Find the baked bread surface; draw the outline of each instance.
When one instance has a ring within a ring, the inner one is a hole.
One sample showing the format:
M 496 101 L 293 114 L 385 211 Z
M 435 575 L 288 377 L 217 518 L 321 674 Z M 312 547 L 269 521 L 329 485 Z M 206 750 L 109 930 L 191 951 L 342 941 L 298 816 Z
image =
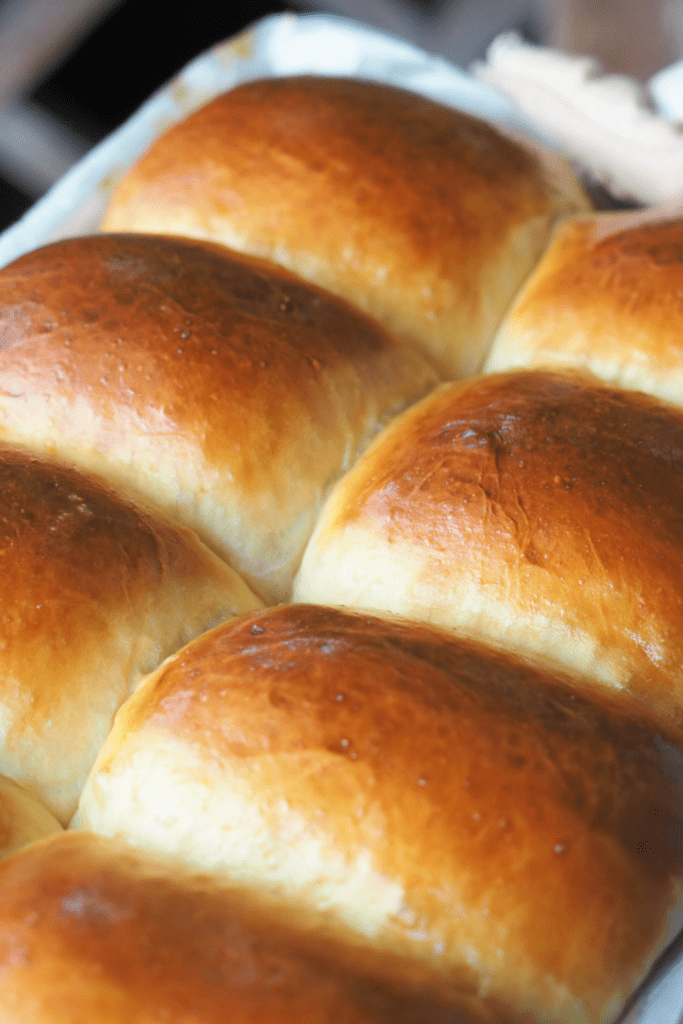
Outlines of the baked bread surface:
M 240 893 L 216 885 L 213 879 L 188 873 L 176 861 L 145 857 L 120 843 L 82 832 L 71 832 L 33 846 L 0 867 L 0 1020 L 4 1024 L 279 1024 L 488 1024 L 491 1018 L 457 1016 L 396 969 L 374 977 L 371 964 L 314 932 L 307 934 L 284 915 L 277 915 Z
M 467 995 L 495 1022 L 609 1022 L 681 924 L 683 753 L 680 734 L 664 730 L 628 701 L 593 696 L 562 679 L 429 627 L 297 604 L 251 614 L 196 640 L 149 677 L 120 711 L 82 796 L 74 826 L 125 838 L 140 849 L 176 854 L 191 866 L 271 897 L 293 914 L 317 915 L 320 925 L 362 949 L 412 958 L 444 989 Z
M 534 367 L 586 369 L 615 386 L 643 391 L 680 406 L 683 401 L 683 219 L 655 220 L 653 210 L 635 214 L 605 214 L 565 222 L 558 228 L 552 243 L 524 286 L 496 336 L 485 365 L 485 372 Z
M 598 695 L 583 673 L 682 722 L 682 420 L 653 401 L 602 388 L 593 380 L 537 374 L 477 381 L 440 393 L 390 430 L 338 488 L 298 576 L 297 597 L 399 611 L 488 642 L 489 650 L 416 624 L 299 605 L 258 613 L 202 637 L 137 685 L 140 677 L 191 635 L 261 600 L 183 527 L 127 502 L 112 511 L 97 484 L 63 467 L 19 496 L 6 465 L 39 466 L 29 455 L 0 453 L 0 495 L 14 508 L 5 540 L 8 640 L 1 652 L 20 708 L 5 712 L 7 757 L 16 745 L 29 768 L 10 768 L 67 819 L 117 706 L 128 696 L 88 783 L 71 833 L 39 844 L 0 868 L 0 1024 L 226 1024 L 521 1024 L 609 1024 L 683 922 L 683 739 L 623 693 Z M 269 602 L 285 598 L 324 494 L 393 414 L 432 388 L 437 374 L 368 320 L 287 274 L 200 242 L 115 236 L 66 242 L 21 259 L 0 283 L 0 435 L 66 458 L 138 493 L 192 527 Z M 124 182 L 104 225 L 219 241 L 274 260 L 353 301 L 421 351 L 442 376 L 463 376 L 479 367 L 496 324 L 542 250 L 556 218 L 585 207 L 577 185 L 483 125 L 394 89 L 301 79 L 250 85 L 211 105 L 161 141 Z M 620 243 L 635 277 L 615 272 L 637 314 L 649 266 L 669 266 L 677 240 L 651 233 Z M 22 690 L 11 675 L 30 649 L 40 688 Z M 572 671 L 571 680 L 521 663 L 517 655 Z M 609 378 L 640 389 L 645 379 L 626 367 Z M 85 827 L 128 839 L 141 851 L 81 831 Z M 97 694 L 111 665 L 124 681 Z M 390 109 L 402 132 L 383 137 Z
M 62 241 L 25 256 L 1 271 L 0 275 L 0 438 L 18 440 L 38 451 L 49 451 L 128 488 L 160 506 L 193 530 L 246 578 L 252 588 L 268 602 L 285 597 L 328 485 L 349 466 L 385 420 L 434 386 L 435 376 L 422 359 L 342 301 L 298 280 L 280 268 L 203 243 L 165 238 L 99 236 Z
M 540 157 L 481 121 L 413 93 L 369 81 L 303 75 L 245 83 L 209 103 L 161 136 L 120 182 L 103 222 L 104 230 L 176 234 L 221 242 L 235 249 L 265 257 L 342 296 L 378 319 L 395 335 L 418 346 L 445 378 L 466 376 L 479 369 L 492 335 L 518 288 L 541 254 L 554 221 L 560 216 L 589 210 L 589 204 L 569 169 L 554 156 Z
M 0 445 L 0 575 L 3 591 L 0 644 L 0 771 L 31 789 L 64 824 L 72 815 L 87 774 L 109 730 L 115 712 L 142 677 L 190 639 L 218 622 L 262 604 L 235 572 L 199 542 L 194 534 L 152 509 L 132 503 L 128 497 L 64 464 Z
M 683 417 L 680 411 L 638 393 L 609 388 L 589 376 L 532 371 L 485 376 L 439 390 L 391 425 L 331 495 L 306 552 L 294 588 L 295 599 L 389 611 L 430 622 L 548 664 L 562 666 L 612 688 L 626 688 L 666 714 L 683 720 L 683 576 Z

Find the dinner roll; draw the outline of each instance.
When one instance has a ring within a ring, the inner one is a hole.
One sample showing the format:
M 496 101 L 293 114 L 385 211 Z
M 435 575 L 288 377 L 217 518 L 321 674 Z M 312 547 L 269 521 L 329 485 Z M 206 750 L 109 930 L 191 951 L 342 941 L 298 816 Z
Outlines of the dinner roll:
M 18 439 L 35 450 L 53 452 L 139 494 L 170 512 L 236 568 L 261 597 L 272 603 L 289 594 L 293 576 L 326 490 L 389 416 L 431 389 L 436 377 L 423 360 L 347 304 L 271 265 L 198 242 L 130 235 L 81 238 L 55 243 L 20 258 L 0 272 L 0 383 L 0 438 Z
M 567 166 L 556 157 L 538 155 L 478 120 L 416 94 L 375 82 L 305 75 L 248 82 L 213 100 L 162 135 L 119 184 L 103 222 L 103 229 L 183 235 L 225 243 L 235 249 L 271 259 L 354 303 L 427 355 L 445 378 L 475 373 L 507 306 L 544 249 L 551 228 L 558 217 L 590 209 L 588 201 Z
M 289 921 L 276 918 L 237 894 L 219 889 L 211 879 L 188 875 L 174 862 L 140 856 L 121 844 L 85 833 L 68 833 L 34 845 L 0 867 L 0 1024 L 231 1024 L 491 1024 L 490 1017 L 456 1015 L 398 977 L 399 986 L 376 980 L 366 964 L 318 936 L 302 933 Z
M 439 625 L 552 666 L 563 666 L 613 688 L 628 688 L 645 701 L 683 720 L 683 413 L 638 393 L 608 388 L 591 377 L 538 371 L 492 375 L 442 389 L 397 420 L 332 493 L 305 555 L 294 591 L 297 600 L 382 609 Z
M 62 831 L 62 827 L 58 821 L 34 795 L 11 779 L 0 774 L 0 859 L 5 858 L 28 844 L 52 833 Z
M 241 579 L 191 533 L 150 508 L 139 507 L 97 480 L 57 463 L 0 446 L 0 576 L 3 598 L 0 631 L 0 771 L 31 789 L 63 823 L 71 817 L 87 774 L 110 728 L 115 711 L 143 677 L 191 638 L 222 620 L 261 605 Z
M 523 289 L 497 335 L 485 366 L 487 373 L 516 367 L 584 368 L 621 387 L 644 391 L 683 406 L 683 219 L 656 220 L 657 211 L 633 214 L 603 214 L 566 223 L 559 228 L 552 245 Z
M 143 850 L 176 854 L 191 866 L 280 901 L 292 916 L 318 914 L 322 925 L 336 918 L 341 934 L 353 933 L 358 949 L 414 958 L 437 980 L 474 999 L 484 1020 L 530 1024 L 600 1024 L 614 1019 L 625 1000 L 683 923 L 683 734 L 654 726 L 646 713 L 605 693 L 590 699 L 580 687 L 429 627 L 297 604 L 249 614 L 194 641 L 148 678 L 121 710 L 82 795 L 75 826 L 126 839 Z

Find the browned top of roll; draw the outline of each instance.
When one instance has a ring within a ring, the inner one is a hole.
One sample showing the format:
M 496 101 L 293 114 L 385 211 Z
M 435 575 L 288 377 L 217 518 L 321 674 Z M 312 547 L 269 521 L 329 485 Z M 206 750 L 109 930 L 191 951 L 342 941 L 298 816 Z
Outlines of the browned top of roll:
M 432 999 L 373 981 L 366 963 L 318 937 L 304 933 L 233 892 L 223 890 L 210 879 L 189 875 L 177 863 L 143 857 L 121 843 L 74 831 L 52 841 L 39 843 L 0 867 L 0 1023 L 5 1024 L 71 1024 L 85 1020 L 102 1024 L 188 1022 L 195 1024 L 441 1024 L 457 1024 L 454 1016 Z
M 0 623 L 0 771 L 33 789 L 63 822 L 72 816 L 82 785 L 111 724 L 116 709 L 145 674 L 198 633 L 235 614 L 261 605 L 237 574 L 199 542 L 195 535 L 148 507 L 140 507 L 102 483 L 67 466 L 0 446 L 0 578 L 3 596 Z
M 652 211 L 646 214 L 606 215 L 564 224 L 501 327 L 487 362 L 487 371 L 516 366 L 562 365 L 588 369 L 607 381 L 650 393 L 681 406 L 683 397 L 683 219 L 654 221 Z
M 103 223 L 105 230 L 162 232 L 211 239 L 260 256 L 266 256 L 353 301 L 398 334 L 419 344 L 447 376 L 475 371 L 493 331 L 518 286 L 541 252 L 551 223 L 558 214 L 588 209 L 585 198 L 567 168 L 546 163 L 481 121 L 413 93 L 377 83 L 342 78 L 306 76 L 248 82 L 211 101 L 160 137 L 121 182 Z
M 166 238 L 101 236 L 62 241 L 24 256 L 0 272 L 0 430 L 0 436 L 59 453 L 78 464 L 133 489 L 173 513 L 227 559 L 270 599 L 286 593 L 325 488 L 351 461 L 385 417 L 426 392 L 436 379 L 421 359 L 397 343 L 375 323 L 337 299 L 275 267 L 207 244 Z
M 683 577 L 679 570 L 683 553 L 683 414 L 641 394 L 608 388 L 591 378 L 538 372 L 486 376 L 438 391 L 391 426 L 333 493 L 306 553 L 294 593 L 298 599 L 381 608 L 436 623 L 522 653 L 575 669 L 611 686 L 626 687 L 683 718 Z
M 458 1000 L 467 998 L 496 1021 L 610 1021 L 682 918 L 683 745 L 680 734 L 664 732 L 638 711 L 607 696 L 595 700 L 559 678 L 428 627 L 308 606 L 291 606 L 252 614 L 196 640 L 149 678 L 122 709 L 82 796 L 77 826 L 129 837 L 136 846 L 170 851 L 252 889 L 278 894 L 292 911 L 331 913 L 368 948 L 409 954 L 429 966 Z M 173 821 L 161 809 L 173 806 Z

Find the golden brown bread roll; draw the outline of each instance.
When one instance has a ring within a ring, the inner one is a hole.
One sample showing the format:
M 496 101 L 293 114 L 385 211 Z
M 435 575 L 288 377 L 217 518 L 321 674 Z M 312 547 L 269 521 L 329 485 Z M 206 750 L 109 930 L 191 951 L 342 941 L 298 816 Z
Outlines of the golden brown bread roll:
M 494 331 L 519 286 L 541 255 L 556 218 L 589 209 L 588 201 L 567 166 L 548 154 L 543 159 L 480 121 L 418 95 L 379 83 L 340 78 L 305 76 L 247 82 L 214 100 L 160 137 L 120 183 L 103 222 L 104 229 L 181 235 L 221 242 L 233 248 L 272 260 L 353 302 L 427 355 L 445 378 L 474 373 L 481 364 Z
M 398 987 L 374 979 L 366 962 L 316 935 L 308 935 L 236 893 L 219 889 L 211 879 L 189 875 L 175 862 L 141 856 L 119 843 L 85 833 L 67 833 L 29 848 L 0 867 L 0 1024 L 229 1024 L 479 1024 L 490 1024 L 490 1018 L 457 1016 L 398 976 Z
M 544 663 L 571 669 L 610 687 L 627 689 L 683 722 L 683 416 L 681 412 L 638 393 L 611 389 L 592 378 L 539 372 L 491 375 L 442 389 L 396 420 L 332 493 L 305 554 L 294 590 L 296 600 L 373 608 L 431 622 Z
M 308 606 L 290 606 L 250 614 L 189 644 L 147 679 L 121 710 L 82 795 L 75 826 L 123 838 L 150 852 L 171 852 L 190 865 L 282 902 L 292 916 L 317 914 L 323 926 L 375 954 L 411 956 L 438 982 L 469 998 L 483 1019 L 508 1024 L 602 1024 L 615 1018 L 628 995 L 683 923 L 683 735 L 657 726 L 631 702 L 603 694 L 589 698 L 578 686 L 427 626 Z
M 681 406 L 683 399 L 683 219 L 657 219 L 654 211 L 635 214 L 604 214 L 561 224 L 549 249 L 522 290 L 494 340 L 485 368 L 486 373 L 520 367 L 585 368 L 609 383 L 649 393 Z
M 6 776 L 0 774 L 0 859 L 8 856 L 25 846 L 52 833 L 62 831 L 62 827 L 55 817 L 32 793 Z
M 133 490 L 171 513 L 229 561 L 268 602 L 285 597 L 327 486 L 348 466 L 386 418 L 431 389 L 436 377 L 423 360 L 347 304 L 271 265 L 195 241 L 135 236 L 81 238 L 59 242 L 24 256 L 0 272 L 0 345 L 10 346 L 0 353 L 0 437 L 52 452 Z
M 42 460 L 4 446 L 0 448 L 0 575 L 3 597 L 0 630 L 0 771 L 31 789 L 63 823 L 73 815 L 81 788 L 118 708 L 145 674 L 198 633 L 229 617 L 261 605 L 234 571 L 200 543 L 194 534 L 147 507 L 139 507 L 104 484 L 57 462 Z

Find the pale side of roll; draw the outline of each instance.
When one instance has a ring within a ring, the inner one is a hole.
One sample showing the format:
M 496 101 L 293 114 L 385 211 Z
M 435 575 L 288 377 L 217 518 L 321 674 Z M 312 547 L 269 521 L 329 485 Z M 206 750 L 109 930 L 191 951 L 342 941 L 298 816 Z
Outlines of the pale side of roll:
M 125 839 L 142 850 L 175 855 L 192 867 L 279 902 L 294 917 L 312 915 L 369 954 L 411 958 L 438 984 L 467 996 L 484 1020 L 530 1024 L 604 1024 L 615 1019 L 627 998 L 683 923 L 683 736 L 660 728 L 632 701 L 593 695 L 561 678 L 426 626 L 296 604 L 250 614 L 191 643 L 146 680 L 120 712 L 84 790 L 73 826 Z
M 30 792 L 7 776 L 0 776 L 0 859 L 7 857 L 21 849 L 25 846 L 53 833 L 62 831 L 63 827 L 49 810 Z
M 195 535 L 149 507 L 139 505 L 100 482 L 54 460 L 39 459 L 22 451 L 0 446 L 0 577 L 3 595 L 0 629 L 0 771 L 33 791 L 62 823 L 71 818 L 87 774 L 110 729 L 115 712 L 143 677 L 191 638 L 221 621 L 262 605 L 237 574 L 199 542 Z
M 496 335 L 483 371 L 538 367 L 586 369 L 614 386 L 643 391 L 680 406 L 683 400 L 683 218 L 674 218 L 663 209 L 623 214 L 602 214 L 565 222 L 560 226 L 547 252 L 520 293 Z
M 417 346 L 446 378 L 467 376 L 479 369 L 495 329 L 519 287 L 543 251 L 553 224 L 563 216 L 588 210 L 590 205 L 568 166 L 557 157 L 522 146 L 481 121 L 416 94 L 379 83 L 335 77 L 291 76 L 245 83 L 207 104 L 162 135 L 119 184 L 103 222 L 103 229 L 184 235 L 216 242 L 272 260 L 343 297 L 381 321 L 394 335 Z
M 437 624 L 455 632 L 579 674 L 614 689 L 626 689 L 683 722 L 683 412 L 647 396 L 606 386 L 591 376 L 534 371 L 491 375 L 444 388 L 403 415 L 390 427 L 332 493 L 305 554 L 294 590 L 296 600 L 374 608 Z
M 437 377 L 423 360 L 345 302 L 303 282 L 278 267 L 200 242 L 134 235 L 81 238 L 59 242 L 26 255 L 0 271 L 0 348 L 0 421 L 0 437 L 57 454 L 143 496 L 197 532 L 204 542 L 228 561 L 267 603 L 289 595 L 292 579 L 327 488 L 346 469 L 386 420 L 432 388 Z

